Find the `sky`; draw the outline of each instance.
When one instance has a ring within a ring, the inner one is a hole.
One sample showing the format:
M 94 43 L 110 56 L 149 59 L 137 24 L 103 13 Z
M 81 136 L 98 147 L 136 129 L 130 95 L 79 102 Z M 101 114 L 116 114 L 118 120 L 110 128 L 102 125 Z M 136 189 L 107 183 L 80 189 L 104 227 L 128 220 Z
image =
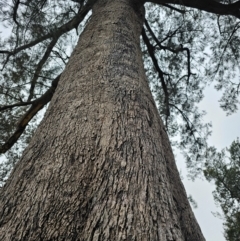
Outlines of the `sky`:
M 227 240 L 224 238 L 223 231 L 222 221 L 219 217 L 215 217 L 212 213 L 220 212 L 221 214 L 221 209 L 215 205 L 213 198 L 212 192 L 215 188 L 214 183 L 210 183 L 205 180 L 198 179 L 193 182 L 187 179 L 187 171 L 184 162 L 183 158 L 178 152 L 175 157 L 177 164 L 182 175 L 184 177 L 183 182 L 187 193 L 192 195 L 193 199 L 197 202 L 198 207 L 193 210 L 203 233 L 207 241 L 223 241 Z M 205 122 L 212 122 L 212 134 L 209 139 L 208 144 L 216 147 L 219 151 L 224 148 L 229 147 L 233 140 L 240 136 L 240 130 L 239 126 L 240 120 L 240 113 L 239 111 L 235 114 L 228 116 L 226 114 L 220 107 L 220 105 L 218 101 L 222 94 L 214 89 L 213 85 L 210 86 L 208 86 L 204 92 L 205 97 L 199 106 L 201 108 L 207 112 L 207 114 L 204 118 Z

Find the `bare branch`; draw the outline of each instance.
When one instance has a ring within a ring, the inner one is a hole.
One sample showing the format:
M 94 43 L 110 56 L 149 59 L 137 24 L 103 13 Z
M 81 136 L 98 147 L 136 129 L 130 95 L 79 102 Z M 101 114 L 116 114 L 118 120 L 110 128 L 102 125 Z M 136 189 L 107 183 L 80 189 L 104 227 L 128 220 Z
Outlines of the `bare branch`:
M 0 154 L 4 153 L 10 149 L 17 141 L 24 131 L 26 127 L 32 118 L 51 100 L 59 81 L 61 75 L 58 75 L 54 80 L 52 83 L 52 85 L 41 97 L 37 99 L 32 102 L 32 105 L 22 117 L 19 122 L 14 133 L 12 135 L 1 147 L 0 145 Z
M 147 29 L 150 33 L 157 45 L 160 49 L 167 50 L 174 53 L 178 53 L 184 51 L 188 52 L 187 53 L 187 64 L 188 74 L 187 85 L 189 82 L 189 80 L 192 73 L 191 74 L 190 57 L 190 50 L 187 48 L 182 46 L 182 45 L 180 46 L 176 49 L 171 48 L 166 46 L 164 46 L 161 44 L 152 30 L 146 19 L 145 20 L 145 24 L 147 28 Z
M 191 131 L 191 133 L 193 136 L 195 142 L 198 142 L 194 134 L 194 129 L 195 131 L 194 126 L 195 125 L 191 122 L 186 114 L 174 104 L 170 103 L 169 104 L 169 105 L 175 108 L 182 116 L 182 117 L 184 120 L 187 126 L 187 129 Z
M 18 21 L 17 20 L 17 12 L 20 2 L 20 0 L 16 0 L 14 1 L 13 14 L 13 19 L 16 24 L 19 25 Z
M 163 4 L 165 3 L 161 4 L 161 5 L 169 8 L 182 14 L 183 14 L 187 12 L 184 10 L 179 9 L 174 7 L 174 6 L 167 4 Z
M 166 84 L 164 79 L 164 75 L 158 64 L 158 62 L 155 56 L 154 52 L 154 48 L 151 44 L 147 36 L 144 28 L 142 29 L 142 33 L 143 41 L 144 41 L 146 45 L 150 56 L 153 62 L 154 66 L 158 73 L 162 86 L 165 96 L 166 114 L 166 122 L 167 124 L 167 119 L 170 114 L 169 105 L 169 96 Z
M 0 107 L 0 111 L 5 111 L 3 110 L 11 109 L 15 107 L 26 106 L 26 105 L 30 105 L 34 103 L 34 101 L 29 101 L 31 102 L 20 102 L 10 105 L 8 105 Z
M 226 50 L 231 41 L 232 38 L 236 32 L 240 27 L 240 22 L 237 22 L 237 23 L 234 28 L 225 45 L 219 60 L 218 65 L 215 72 L 217 73 L 221 65 L 222 60 Z
M 45 52 L 45 53 L 42 58 L 39 62 L 36 69 L 32 80 L 31 81 L 31 86 L 29 92 L 29 96 L 27 100 L 28 102 L 33 98 L 35 86 L 38 78 L 43 66 L 47 60 L 51 53 L 51 52 L 58 40 L 58 38 L 53 38 L 49 45 L 48 46 Z
M 15 51 L 4 50 L 0 50 L 0 53 L 3 54 L 7 54 L 11 56 L 14 55 L 22 50 L 29 48 L 30 48 L 47 39 L 52 38 L 58 38 L 65 33 L 77 27 L 79 24 L 84 18 L 90 10 L 92 6 L 93 5 L 86 5 L 81 11 L 80 13 L 71 19 L 71 20 L 54 31 L 51 32 L 35 40 L 34 40 L 27 44 L 19 47 L 14 50 Z
M 65 58 L 57 51 L 53 51 L 54 54 L 60 58 L 65 65 L 67 64 L 66 60 L 70 59 L 69 58 L 67 55 Z
M 158 4 L 172 4 L 181 5 L 194 8 L 208 12 L 223 15 L 230 15 L 240 18 L 240 1 L 230 4 L 223 4 L 218 1 L 210 0 L 194 0 L 196 1 L 190 0 L 149 0 L 145 2 L 150 2 Z

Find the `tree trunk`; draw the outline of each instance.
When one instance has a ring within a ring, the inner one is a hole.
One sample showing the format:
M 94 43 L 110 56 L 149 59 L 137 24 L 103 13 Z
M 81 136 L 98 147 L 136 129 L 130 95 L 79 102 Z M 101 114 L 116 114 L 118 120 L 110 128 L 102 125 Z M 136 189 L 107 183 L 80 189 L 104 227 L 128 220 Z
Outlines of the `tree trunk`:
M 124 240 L 149 241 L 168 241 L 172 240 L 183 241 L 199 241 L 204 239 L 192 212 L 177 170 L 168 138 L 151 94 L 144 71 L 140 47 L 140 37 L 144 16 L 143 6 L 137 0 L 99 0 L 94 6 L 92 17 L 82 35 L 62 76 L 50 105 L 30 144 L 19 161 L 6 184 L 1 190 L 0 207 L 0 240 L 9 241 L 32 241 L 39 240 L 48 241 L 52 240 L 65 241 L 120 241 Z

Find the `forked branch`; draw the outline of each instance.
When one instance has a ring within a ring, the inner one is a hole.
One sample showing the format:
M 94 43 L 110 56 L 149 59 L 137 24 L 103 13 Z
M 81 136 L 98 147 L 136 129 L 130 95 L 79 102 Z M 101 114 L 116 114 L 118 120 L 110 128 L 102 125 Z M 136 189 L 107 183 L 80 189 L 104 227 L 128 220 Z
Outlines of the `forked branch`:
M 177 48 L 175 49 L 162 45 L 160 41 L 159 41 L 154 33 L 151 28 L 146 19 L 145 20 L 145 24 L 147 28 L 147 29 L 153 38 L 157 45 L 160 49 L 167 50 L 174 53 L 177 53 L 185 51 L 187 52 L 187 73 L 188 71 L 187 78 L 187 85 L 189 82 L 189 80 L 192 73 L 191 72 L 190 54 L 190 50 L 186 47 L 184 47 L 181 45 Z
M 169 103 L 169 96 L 167 88 L 167 86 L 164 79 L 164 75 L 158 64 L 157 58 L 155 56 L 154 52 L 154 48 L 150 42 L 147 36 L 144 27 L 142 30 L 142 34 L 143 40 L 145 43 L 147 47 L 147 49 L 152 60 L 155 68 L 158 73 L 161 83 L 164 93 L 165 97 L 166 113 L 166 123 L 168 118 L 170 114 Z
M 21 46 L 12 51 L 10 50 L 0 50 L 0 53 L 3 54 L 8 54 L 8 56 L 11 56 L 16 54 L 22 50 L 33 47 L 34 46 L 50 38 L 58 38 L 65 33 L 77 27 L 87 14 L 90 10 L 92 6 L 91 5 L 87 5 L 85 6 L 84 6 L 80 13 L 74 17 L 68 22 L 60 27 L 55 30 L 57 31 L 52 31 L 47 34 L 40 37 L 39 38 L 32 41 L 27 44 Z

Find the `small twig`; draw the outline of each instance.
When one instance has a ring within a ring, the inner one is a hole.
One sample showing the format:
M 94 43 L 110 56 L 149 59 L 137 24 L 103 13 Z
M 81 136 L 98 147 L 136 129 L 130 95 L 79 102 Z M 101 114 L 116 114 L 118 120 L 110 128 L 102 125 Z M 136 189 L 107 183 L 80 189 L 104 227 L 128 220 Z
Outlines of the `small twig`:
M 0 107 L 0 111 L 5 111 L 3 110 L 11 109 L 15 107 L 24 106 L 29 105 L 34 103 L 34 101 L 29 101 L 31 102 L 20 102 L 10 105 L 8 105 Z
M 165 3 L 161 4 L 162 5 L 169 8 L 182 14 L 185 14 L 187 12 L 184 10 L 182 10 L 168 4 L 163 4 Z
M 197 141 L 197 140 L 194 134 L 194 126 L 189 119 L 183 112 L 183 111 L 178 108 L 175 104 L 170 103 L 168 104 L 178 110 L 179 113 L 181 114 L 187 125 L 188 130 L 190 130 L 192 135 L 193 135 L 193 137 L 196 143 Z

